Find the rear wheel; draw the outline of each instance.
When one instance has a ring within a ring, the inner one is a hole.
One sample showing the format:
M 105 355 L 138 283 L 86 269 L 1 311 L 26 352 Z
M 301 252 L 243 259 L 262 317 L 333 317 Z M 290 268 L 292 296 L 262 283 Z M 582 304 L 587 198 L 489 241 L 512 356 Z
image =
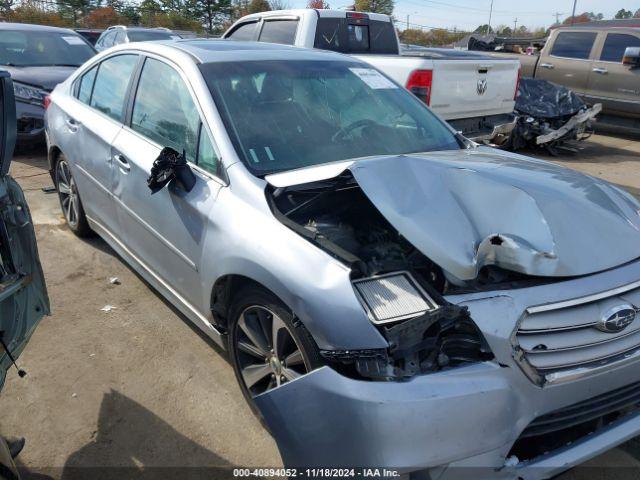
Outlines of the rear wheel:
M 92 232 L 89 226 L 84 212 L 75 181 L 72 175 L 68 162 L 62 153 L 58 158 L 55 169 L 55 181 L 61 207 L 67 224 L 72 231 L 77 235 L 81 237 L 89 236 Z
M 229 347 L 236 376 L 245 397 L 256 414 L 260 417 L 253 401 L 254 397 L 278 387 L 284 383 L 291 381 L 321 366 L 322 360 L 317 347 L 308 331 L 274 295 L 265 289 L 253 286 L 240 291 L 231 309 L 231 322 L 229 340 Z

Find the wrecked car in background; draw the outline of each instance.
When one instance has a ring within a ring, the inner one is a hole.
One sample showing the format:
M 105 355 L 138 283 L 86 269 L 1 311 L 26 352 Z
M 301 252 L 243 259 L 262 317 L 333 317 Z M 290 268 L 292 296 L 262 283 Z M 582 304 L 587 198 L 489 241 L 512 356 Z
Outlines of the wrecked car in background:
M 580 97 L 566 87 L 554 84 L 549 81 L 531 78 L 523 78 L 520 82 L 516 98 L 515 111 L 517 115 L 517 124 L 512 132 L 506 145 L 510 150 L 517 150 L 524 147 L 543 148 L 553 155 L 560 150 L 577 152 L 575 142 L 586 139 L 593 131 L 593 124 L 597 115 L 602 111 L 602 105 L 598 103 L 589 108 Z
M 13 91 L 14 87 L 8 72 L 0 70 L 0 391 L 4 384 L 7 372 L 13 364 L 22 378 L 27 373 L 17 367 L 16 361 L 26 345 L 37 325 L 44 315 L 49 314 L 49 302 L 43 273 L 39 259 L 34 229 L 29 209 L 22 190 L 16 181 L 8 174 L 16 139 L 16 109 Z M 21 445 L 9 444 L 0 436 L 0 478 L 19 478 L 13 460 L 24 444 L 24 440 L 20 439 Z
M 545 478 L 573 466 L 640 433 L 640 318 L 640 203 L 615 186 L 557 165 L 474 144 L 452 130 L 413 95 L 364 62 L 336 53 L 263 43 L 187 40 L 116 47 L 95 57 L 52 93 L 45 121 L 51 170 L 69 228 L 79 235 L 97 232 L 144 278 L 229 353 L 242 392 L 275 437 L 286 466 L 386 466 L 410 472 L 436 469 L 440 479 L 456 474 L 458 466 L 484 467 L 487 478 Z
M 44 100 L 57 84 L 63 81 L 78 67 L 96 53 L 93 47 L 79 34 L 69 29 L 38 25 L 0 22 L 0 67 L 11 74 L 14 84 L 14 92 L 16 101 L 17 133 L 18 146 L 30 146 L 44 142 Z

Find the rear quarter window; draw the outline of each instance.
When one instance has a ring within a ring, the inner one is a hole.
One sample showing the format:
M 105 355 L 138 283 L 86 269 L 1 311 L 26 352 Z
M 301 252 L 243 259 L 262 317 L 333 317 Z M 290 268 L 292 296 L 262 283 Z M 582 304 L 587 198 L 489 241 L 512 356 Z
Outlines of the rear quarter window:
M 617 62 L 622 62 L 625 50 L 629 47 L 640 47 L 640 38 L 633 35 L 625 34 L 608 33 L 600 56 L 600 61 Z
M 317 48 L 345 53 L 399 54 L 398 42 L 392 22 L 373 20 L 356 23 L 346 18 L 318 18 L 314 47 Z
M 229 34 L 225 37 L 232 40 L 243 41 L 249 41 L 253 40 L 256 32 L 257 22 L 248 22 L 250 23 L 245 23 L 238 26 Z
M 260 34 L 259 41 L 264 42 L 293 45 L 295 41 L 295 38 L 298 25 L 298 20 L 268 20 L 263 23 L 263 26 Z
M 581 59 L 588 59 L 597 34 L 594 32 L 559 32 L 555 40 L 551 51 L 551 55 L 559 57 Z

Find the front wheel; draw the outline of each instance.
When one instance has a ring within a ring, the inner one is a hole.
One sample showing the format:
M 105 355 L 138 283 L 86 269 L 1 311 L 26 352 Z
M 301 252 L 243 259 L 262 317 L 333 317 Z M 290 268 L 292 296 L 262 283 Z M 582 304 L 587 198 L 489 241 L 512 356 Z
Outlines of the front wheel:
M 79 195 L 76 182 L 72 175 L 70 167 L 65 157 L 61 154 L 58 158 L 55 170 L 55 181 L 60 203 L 66 223 L 75 234 L 81 237 L 85 237 L 90 236 L 92 232 L 88 224 Z
M 245 397 L 256 414 L 260 416 L 252 399 L 258 395 L 267 392 L 322 366 L 322 360 L 315 342 L 307 330 L 275 296 L 265 289 L 258 287 L 249 287 L 239 292 L 231 309 L 231 321 L 229 339 L 229 348 L 236 376 Z

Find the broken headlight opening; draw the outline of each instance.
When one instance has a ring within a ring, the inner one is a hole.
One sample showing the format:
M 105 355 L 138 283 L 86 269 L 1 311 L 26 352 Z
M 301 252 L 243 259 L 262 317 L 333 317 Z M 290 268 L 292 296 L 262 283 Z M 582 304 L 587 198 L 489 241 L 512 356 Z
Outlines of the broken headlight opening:
M 304 185 L 267 190 L 267 199 L 274 214 L 279 221 L 351 268 L 352 285 L 355 293 L 371 321 L 390 344 L 387 349 L 371 350 L 321 351 L 322 355 L 331 366 L 347 376 L 376 380 L 397 380 L 493 358 L 485 339 L 471 318 L 467 309 L 447 302 L 442 293 L 455 291 L 460 287 L 449 283 L 441 268 L 410 244 L 382 215 L 364 194 L 349 172 L 336 178 Z M 478 277 L 478 282 L 484 282 L 493 277 L 484 275 Z

